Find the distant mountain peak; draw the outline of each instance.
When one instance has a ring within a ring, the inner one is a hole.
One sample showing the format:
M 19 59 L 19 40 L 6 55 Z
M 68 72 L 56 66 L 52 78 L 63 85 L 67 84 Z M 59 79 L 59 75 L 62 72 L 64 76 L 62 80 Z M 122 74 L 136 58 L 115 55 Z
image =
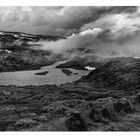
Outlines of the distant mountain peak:
M 5 43 L 5 41 L 12 42 L 18 40 L 25 41 L 29 42 L 27 41 L 35 41 L 44 40 L 55 41 L 61 39 L 65 39 L 67 38 L 58 36 L 44 35 L 39 35 L 31 34 L 20 32 L 14 32 L 4 31 L 0 31 L 0 41 L 4 41 Z

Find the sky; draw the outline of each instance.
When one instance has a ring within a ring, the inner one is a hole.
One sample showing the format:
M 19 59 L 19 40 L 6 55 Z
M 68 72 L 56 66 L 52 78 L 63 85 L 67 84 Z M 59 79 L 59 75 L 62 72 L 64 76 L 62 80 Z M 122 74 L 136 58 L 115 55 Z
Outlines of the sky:
M 41 42 L 43 47 L 40 49 L 48 50 L 48 49 L 58 53 L 69 49 L 76 48 L 81 48 L 83 47 L 89 49 L 89 47 L 92 51 L 101 55 L 120 56 L 136 56 L 140 57 L 140 7 L 130 6 L 131 7 L 124 6 L 120 7 L 120 6 L 115 7 L 109 6 L 111 7 L 97 6 L 98 7 L 92 6 L 88 6 L 78 7 L 74 6 L 72 7 L 68 6 L 68 7 L 59 6 L 55 7 L 51 6 L 40 7 L 42 6 L 34 7 L 0 7 L 0 30 L 9 31 L 18 31 L 27 33 L 38 34 L 51 35 L 64 36 L 68 38 L 65 40 L 61 40 L 53 42 Z
M 121 34 L 127 34 L 138 31 L 140 22 L 139 21 L 140 8 L 138 7 L 93 7 L 95 6 L 87 7 L 88 6 L 80 7 L 65 7 L 61 6 L 53 7 L 54 6 L 37 7 L 33 6 L 35 7 L 0 7 L 0 30 L 15 31 L 20 31 L 28 33 L 52 35 L 67 36 L 68 36 L 74 33 L 80 32 L 86 30 L 90 28 L 100 28 L 104 30 L 104 34 L 109 35 L 111 29 L 111 32 L 115 32 L 119 37 L 120 35 Z M 122 33 L 120 33 L 120 29 L 121 31 Z

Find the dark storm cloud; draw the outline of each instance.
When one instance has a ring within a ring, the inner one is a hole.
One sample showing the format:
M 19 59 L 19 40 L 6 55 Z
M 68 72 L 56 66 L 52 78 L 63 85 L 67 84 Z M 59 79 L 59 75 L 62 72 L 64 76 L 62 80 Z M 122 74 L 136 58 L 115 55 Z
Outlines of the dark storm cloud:
M 21 31 L 29 33 L 41 34 L 54 35 L 67 36 L 67 39 L 53 42 L 46 42 L 48 41 L 41 42 L 37 42 L 43 45 L 38 49 L 50 50 L 56 53 L 60 53 L 64 52 L 64 55 L 67 50 L 79 48 L 86 48 L 99 55 L 110 56 L 140 56 L 140 46 L 139 48 L 140 40 L 140 34 L 139 36 L 140 28 L 140 7 L 0 7 L 0 30 Z
M 140 13 L 139 6 L 138 8 L 137 6 L 135 11 L 132 7 L 128 8 L 130 7 L 126 8 L 119 13 L 115 13 L 111 12 L 110 14 L 105 14 L 107 15 L 102 16 L 95 21 L 93 22 L 88 23 L 83 26 L 81 30 L 86 30 L 90 28 L 102 28 L 104 31 L 97 37 L 103 41 L 108 42 L 113 42 L 115 41 L 120 42 L 124 42 L 130 38 L 132 38 L 138 35 L 139 35 L 140 27 Z
M 63 7 L 59 6 L 61 7 L 1 7 L 0 10 L 0 29 L 3 30 L 12 30 L 36 33 L 44 34 L 48 34 L 61 35 L 66 36 L 71 34 L 74 32 L 79 32 L 84 25 L 88 24 L 92 24 L 97 20 L 107 15 L 119 13 L 132 13 L 136 11 L 138 9 L 135 7 Z
M 39 42 L 43 45 L 41 49 L 46 50 L 50 50 L 56 53 L 60 53 L 65 52 L 74 48 L 77 49 L 81 48 L 90 49 L 92 53 L 104 56 L 140 56 L 140 46 L 139 48 L 140 40 L 140 32 L 140 8 L 138 7 L 84 7 L 84 11 L 82 7 L 73 7 L 73 9 L 70 8 L 72 7 L 65 7 L 60 10 L 56 13 L 66 18 L 60 22 L 57 20 L 57 25 L 58 26 L 53 26 L 56 25 L 55 21 L 52 25 L 52 27 L 53 27 L 58 27 L 54 29 L 60 33 L 60 32 L 59 28 L 65 34 L 70 34 L 74 32 L 76 32 L 76 34 L 72 34 L 71 36 L 68 36 L 66 40 L 61 40 L 54 42 Z M 88 15 L 86 18 L 84 16 Z M 76 14 L 73 13 L 76 12 Z M 72 18 L 67 18 L 70 17 Z

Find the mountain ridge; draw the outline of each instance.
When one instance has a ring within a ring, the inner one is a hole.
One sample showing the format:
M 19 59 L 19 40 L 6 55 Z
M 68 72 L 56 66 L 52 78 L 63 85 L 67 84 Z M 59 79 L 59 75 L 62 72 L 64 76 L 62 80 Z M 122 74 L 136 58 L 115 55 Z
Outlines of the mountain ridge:
M 56 36 L 47 35 L 33 34 L 26 33 L 20 32 L 14 32 L 4 31 L 0 31 L 0 41 L 6 41 L 10 42 L 20 39 L 18 40 L 27 41 L 35 41 L 35 42 L 40 40 L 44 40 L 55 41 L 59 39 L 66 39 L 66 37 Z

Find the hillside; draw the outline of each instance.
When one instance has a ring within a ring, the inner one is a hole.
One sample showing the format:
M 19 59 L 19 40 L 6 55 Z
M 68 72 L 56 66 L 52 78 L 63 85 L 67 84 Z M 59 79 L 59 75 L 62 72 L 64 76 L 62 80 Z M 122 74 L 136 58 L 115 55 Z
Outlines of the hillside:
M 140 87 L 140 59 L 136 59 L 131 57 L 119 57 L 117 58 L 113 58 L 111 59 L 103 65 L 90 72 L 87 76 L 85 76 L 79 80 L 79 82 L 83 81 L 84 82 L 90 83 L 92 85 L 96 87 L 102 88 L 117 89 L 126 90 L 130 90 L 139 89 Z
M 5 42 L 12 42 L 18 40 L 26 42 L 31 41 L 47 40 L 49 41 L 53 40 L 51 41 L 55 41 L 59 39 L 67 39 L 64 37 L 57 36 L 43 35 L 38 35 L 30 34 L 19 32 L 12 32 L 0 31 L 0 41 Z
M 77 81 L 72 83 L 68 83 L 58 86 L 54 85 L 34 86 L 29 85 L 20 87 L 14 86 L 0 86 L 0 130 L 3 131 L 140 131 L 140 124 L 138 123 L 140 120 L 140 85 L 139 87 L 140 77 L 139 73 L 140 65 L 140 59 L 119 57 L 120 58 L 115 58 L 109 59 L 102 65 Z
M 86 69 L 85 67 L 87 66 L 91 66 L 92 68 L 92 66 L 97 68 L 98 67 L 99 67 L 108 61 L 108 60 L 98 56 L 94 55 L 86 55 L 82 56 L 76 56 L 72 59 L 63 64 L 58 65 L 57 68 L 71 68 L 79 70 L 86 70 Z
M 86 86 L 85 84 L 77 86 L 72 84 L 65 84 L 59 87 L 54 85 L 34 86 L 17 87 L 15 86 L 0 86 L 0 131 L 129 131 L 140 131 L 139 119 L 140 121 L 140 112 L 139 108 L 140 104 L 140 97 L 139 90 L 132 93 L 125 92 L 121 90 L 108 90 L 102 88 L 98 89 Z
M 37 45 L 42 45 L 40 44 L 33 44 L 35 43 L 30 44 L 31 40 L 32 42 L 36 42 L 40 40 L 44 40 L 51 41 L 51 40 L 55 41 L 59 39 L 64 39 L 63 37 L 53 36 L 49 36 L 37 35 L 27 34 L 19 32 L 1 32 L 0 30 L 0 72 L 12 71 L 23 70 L 27 70 L 38 69 L 42 66 L 44 66 L 52 64 L 58 61 L 63 59 L 63 55 L 62 57 L 61 54 L 53 54 L 53 53 L 49 51 L 45 51 L 37 49 L 34 49 L 34 46 Z

